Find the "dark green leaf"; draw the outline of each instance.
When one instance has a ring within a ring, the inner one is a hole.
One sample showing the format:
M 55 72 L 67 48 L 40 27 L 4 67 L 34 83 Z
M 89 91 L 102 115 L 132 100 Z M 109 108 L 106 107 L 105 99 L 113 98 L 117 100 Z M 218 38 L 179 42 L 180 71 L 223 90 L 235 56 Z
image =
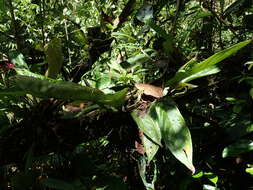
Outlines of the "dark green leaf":
M 230 145 L 223 150 L 222 155 L 223 158 L 236 156 L 242 153 L 248 152 L 253 150 L 253 141 L 249 140 L 241 140 L 235 143 Z

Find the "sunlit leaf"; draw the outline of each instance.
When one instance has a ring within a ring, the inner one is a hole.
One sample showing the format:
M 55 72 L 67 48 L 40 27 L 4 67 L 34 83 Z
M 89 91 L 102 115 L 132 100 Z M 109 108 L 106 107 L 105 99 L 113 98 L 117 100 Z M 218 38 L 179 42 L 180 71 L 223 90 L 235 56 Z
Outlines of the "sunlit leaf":
M 248 165 L 248 169 L 247 167 L 245 171 L 250 174 L 253 175 L 253 165 Z
M 14 52 L 10 52 L 9 55 L 11 61 L 14 65 L 14 69 L 18 75 L 22 75 L 29 76 L 36 78 L 44 79 L 51 80 L 49 79 L 45 76 L 40 74 L 34 73 L 29 70 L 28 66 L 25 61 L 24 58 L 23 54 L 18 53 L 13 51 Z
M 52 78 L 56 78 L 58 74 L 59 73 L 63 63 L 64 57 L 63 58 L 62 48 L 62 44 L 60 39 L 58 38 L 53 38 L 49 43 L 45 45 L 45 52 L 48 64 L 48 68 L 45 75 L 48 77 Z
M 236 156 L 242 153 L 248 152 L 253 150 L 253 142 L 252 140 L 248 140 L 242 139 L 244 140 L 240 140 L 235 143 L 232 144 L 228 146 L 223 150 L 222 155 L 223 158 Z
M 152 141 L 144 135 L 143 140 L 143 147 L 144 145 L 146 156 L 147 154 L 148 163 L 153 160 L 153 159 L 157 152 L 159 148 L 159 145 L 158 145 Z
M 205 172 L 204 174 L 215 186 L 217 184 L 218 180 L 218 176 L 214 174 L 211 172 Z
M 184 82 L 188 82 L 195 79 L 210 75 L 219 72 L 219 68 L 214 65 L 235 53 L 236 52 L 250 43 L 251 43 L 251 40 L 247 40 L 234 45 L 233 46 L 219 52 L 199 63 L 194 62 L 190 63 L 190 67 L 188 66 L 189 62 L 185 65 L 178 71 L 174 77 L 166 82 L 166 86 L 172 87 L 173 88 L 178 85 L 178 83 Z
M 121 90 L 116 92 L 113 94 L 106 94 L 100 95 L 97 97 L 99 98 L 94 101 L 95 102 L 96 102 L 108 105 L 115 107 L 120 107 L 125 101 L 126 96 L 128 92 L 128 88 L 125 88 Z
M 203 186 L 203 190 L 218 190 L 220 189 L 216 187 L 211 185 L 205 184 Z
M 113 94 L 105 94 L 101 91 L 95 88 L 88 87 L 80 85 L 75 83 L 62 81 L 49 80 L 45 80 L 37 78 L 26 76 L 18 75 L 13 77 L 11 81 L 14 87 L 10 89 L 5 89 L 0 91 L 0 94 L 7 95 L 17 95 L 30 94 L 42 98 L 53 98 L 65 100 L 77 100 L 90 101 L 115 107 L 121 106 L 124 102 L 128 89 L 126 88 Z
M 201 171 L 191 176 L 194 178 L 200 178 L 205 174 L 203 173 L 205 172 Z
M 192 162 L 192 144 L 190 132 L 186 125 L 185 121 L 175 104 L 170 98 L 167 98 L 151 106 L 150 110 L 152 118 L 153 119 L 157 121 L 158 121 L 160 129 L 161 129 L 162 138 L 165 143 L 166 147 L 170 150 L 175 157 L 194 173 L 195 169 Z
M 140 111 L 136 110 L 134 110 L 131 114 L 136 123 L 140 130 L 142 130 L 146 136 L 152 140 L 152 141 L 161 146 L 161 134 L 158 122 L 150 116 L 150 112 L 144 113 L 140 113 Z

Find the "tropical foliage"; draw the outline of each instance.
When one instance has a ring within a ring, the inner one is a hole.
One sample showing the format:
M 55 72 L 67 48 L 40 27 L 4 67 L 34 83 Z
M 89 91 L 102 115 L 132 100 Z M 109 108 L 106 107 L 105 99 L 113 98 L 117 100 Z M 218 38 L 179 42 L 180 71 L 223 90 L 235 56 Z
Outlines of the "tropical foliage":
M 252 181 L 253 169 L 252 156 L 253 144 L 252 140 L 253 122 L 252 102 L 253 98 L 253 80 L 252 67 L 253 63 L 252 42 L 253 4 L 251 0 L 223 0 L 217 1 L 179 0 L 171 1 L 161 0 L 151 1 L 117 0 L 60 1 L 52 0 L 0 0 L 0 124 L 0 189 L 21 189 L 98 190 L 139 189 L 154 190 L 173 189 L 177 190 L 192 189 L 249 189 L 253 187 Z

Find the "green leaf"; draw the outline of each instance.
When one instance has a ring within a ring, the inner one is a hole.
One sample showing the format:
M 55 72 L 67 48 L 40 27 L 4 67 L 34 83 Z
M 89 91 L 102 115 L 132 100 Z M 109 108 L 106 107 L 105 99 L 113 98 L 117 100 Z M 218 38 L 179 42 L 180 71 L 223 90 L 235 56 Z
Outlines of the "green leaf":
M 217 176 L 211 172 L 205 172 L 204 174 L 215 186 L 217 184 L 218 180 L 218 176 Z
M 57 81 L 53 82 L 48 80 L 44 80 L 27 76 L 18 75 L 14 77 L 13 78 L 13 82 L 15 86 L 23 90 L 28 94 L 31 94 L 38 97 L 45 98 L 54 98 L 66 100 L 82 100 L 95 101 L 98 97 L 99 95 L 103 95 L 103 93 L 97 89 L 83 86 L 70 82 Z
M 194 178 L 200 178 L 205 174 L 203 173 L 205 172 L 201 171 L 191 176 Z
M 146 168 L 147 164 L 144 156 L 143 156 L 139 158 L 138 163 L 138 167 L 140 176 L 144 185 L 146 189 L 147 190 L 155 190 L 154 184 L 155 184 L 157 177 L 157 170 L 156 165 L 154 162 L 155 166 L 154 164 L 153 178 L 151 183 L 149 182 L 147 182 L 146 175 Z
M 210 12 L 199 12 L 196 17 L 197 19 L 206 17 L 211 16 L 212 16 L 214 15 Z
M 193 61 L 189 64 L 189 62 L 184 65 L 175 75 L 174 77 L 166 82 L 166 86 L 173 88 L 179 84 L 180 83 L 184 82 L 188 82 L 195 79 L 213 74 L 219 72 L 219 69 L 214 65 L 235 53 L 236 52 L 247 45 L 252 42 L 251 40 L 247 40 L 234 45 L 233 46 L 219 52 L 199 63 L 197 63 Z
M 222 155 L 223 158 L 236 156 L 242 153 L 248 152 L 253 150 L 253 141 L 249 140 L 248 140 L 242 139 L 244 140 L 240 140 L 235 143 L 230 145 L 223 150 Z
M 245 171 L 250 174 L 253 175 L 253 165 L 248 165 L 248 169 L 247 167 Z
M 159 124 L 156 119 L 152 118 L 149 111 L 146 113 L 141 113 L 140 111 L 136 110 L 134 110 L 131 114 L 131 115 L 136 123 L 140 130 L 142 130 L 147 137 L 157 144 L 161 146 L 161 134 Z
M 53 78 L 55 79 L 60 71 L 63 63 L 64 57 L 63 58 L 62 48 L 62 44 L 60 39 L 58 38 L 53 38 L 49 43 L 45 45 L 45 52 L 48 64 L 48 68 L 45 75 L 48 77 Z
M 159 102 L 160 103 L 154 104 L 150 109 L 151 114 L 152 112 L 152 118 L 157 121 L 158 121 L 160 129 L 161 129 L 162 138 L 165 143 L 166 147 L 170 150 L 175 157 L 189 169 L 194 173 L 195 169 L 192 162 L 192 144 L 190 132 L 186 125 L 185 121 L 175 104 L 170 98 L 166 98 Z
M 62 180 L 50 178 L 46 178 L 48 179 L 44 179 L 40 182 L 44 185 L 49 188 L 51 188 L 61 190 L 75 190 L 75 186 L 70 183 L 68 183 Z
M 105 104 L 113 107 L 117 107 L 115 108 L 122 106 L 125 101 L 126 97 L 127 94 L 129 89 L 127 88 L 125 88 L 113 94 L 104 94 L 98 95 L 98 98 L 93 101 L 99 103 L 101 104 Z
M 34 73 L 30 71 L 29 70 L 28 66 L 24 60 L 24 58 L 23 54 L 18 53 L 13 51 L 14 52 L 10 52 L 9 55 L 11 61 L 14 65 L 15 66 L 14 68 L 17 74 L 19 75 L 23 75 L 32 77 L 42 79 L 53 80 L 46 77 L 45 76 L 40 74 Z
M 95 88 L 88 87 L 79 85 L 75 83 L 62 81 L 50 80 L 44 80 L 28 76 L 18 75 L 12 78 L 13 88 L 9 89 L 0 90 L 0 94 L 9 95 L 17 95 L 30 94 L 42 98 L 53 98 L 65 100 L 77 100 L 90 101 L 115 107 L 119 107 L 124 103 L 125 99 L 128 89 L 126 88 L 113 94 L 105 94 L 101 91 Z
M 143 140 L 143 147 L 144 145 L 146 156 L 147 154 L 148 163 L 150 163 L 153 159 L 157 152 L 159 148 L 159 145 L 156 144 L 151 140 L 144 135 Z
M 203 190 L 218 190 L 220 189 L 216 187 L 211 185 L 204 184 L 203 186 Z
M 11 88 L 3 89 L 0 89 L 0 95 L 24 95 L 27 93 L 25 91 L 19 88 L 15 87 Z

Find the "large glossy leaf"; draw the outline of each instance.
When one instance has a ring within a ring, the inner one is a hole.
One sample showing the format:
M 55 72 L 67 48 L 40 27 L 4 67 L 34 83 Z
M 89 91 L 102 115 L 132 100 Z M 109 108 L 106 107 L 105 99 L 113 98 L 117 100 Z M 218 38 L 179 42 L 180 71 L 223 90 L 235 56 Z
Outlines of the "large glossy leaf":
M 251 140 L 241 140 L 235 143 L 230 145 L 224 149 L 222 153 L 222 157 L 224 158 L 232 156 L 236 156 L 242 153 L 248 152 L 253 150 L 253 141 Z
M 185 121 L 175 104 L 170 98 L 167 98 L 151 106 L 150 110 L 152 118 L 157 121 L 158 121 L 160 129 L 161 129 L 162 138 L 165 143 L 166 146 L 178 160 L 182 163 L 194 173 L 195 169 L 192 162 L 192 142 L 190 132 L 186 125 Z
M 12 80 L 13 86 L 14 86 L 11 90 L 5 89 L 1 91 L 0 90 L 0 94 L 10 95 L 17 94 L 15 95 L 26 94 L 30 94 L 42 98 L 53 98 L 65 100 L 79 100 L 90 101 L 115 107 L 122 105 L 124 101 L 128 90 L 127 88 L 113 94 L 105 94 L 101 91 L 97 89 L 80 85 L 75 83 L 62 81 L 48 80 L 44 80 L 37 78 L 27 76 L 17 75 Z
M 192 145 L 191 136 L 189 130 L 186 125 L 184 119 L 173 101 L 169 98 L 166 98 L 157 103 L 154 103 L 146 113 L 141 113 L 140 114 L 138 110 L 134 110 L 131 115 L 137 124 L 140 129 L 144 131 L 144 134 L 154 142 L 160 144 L 161 137 L 165 143 L 167 149 L 168 148 L 177 159 L 181 162 L 194 173 L 195 169 L 192 163 Z M 156 147 L 150 147 L 152 148 L 148 151 L 152 151 L 150 157 L 155 153 Z
M 183 83 L 188 82 L 195 79 L 213 74 L 214 74 L 220 71 L 219 70 L 216 66 L 216 64 L 235 53 L 236 52 L 250 43 L 251 43 L 251 40 L 247 40 L 234 45 L 233 46 L 219 52 L 199 63 L 189 61 L 191 62 L 190 65 L 188 61 L 181 69 L 180 68 L 174 77 L 166 82 L 166 86 L 173 88 L 179 84 L 179 83 Z

